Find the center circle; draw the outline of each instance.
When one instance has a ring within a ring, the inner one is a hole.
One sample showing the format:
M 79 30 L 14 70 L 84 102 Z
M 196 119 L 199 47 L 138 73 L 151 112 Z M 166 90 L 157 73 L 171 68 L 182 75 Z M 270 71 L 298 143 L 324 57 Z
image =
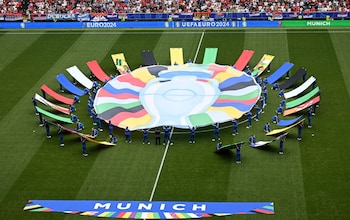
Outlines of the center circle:
M 170 89 L 163 95 L 165 99 L 170 100 L 168 101 L 181 102 L 188 101 L 197 97 L 197 95 L 194 91 L 187 89 Z

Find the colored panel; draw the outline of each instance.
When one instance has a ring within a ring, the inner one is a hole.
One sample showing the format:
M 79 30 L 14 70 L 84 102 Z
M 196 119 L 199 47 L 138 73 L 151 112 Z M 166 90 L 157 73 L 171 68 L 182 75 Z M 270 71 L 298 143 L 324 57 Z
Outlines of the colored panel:
M 48 106 L 62 113 L 66 114 L 70 114 L 70 110 L 67 108 L 62 107 L 50 102 L 39 95 L 37 94 L 35 94 L 35 99 L 39 101 L 47 106 Z
M 244 144 L 246 142 L 237 142 L 239 143 L 228 144 L 230 145 L 225 145 L 218 149 L 217 148 L 215 152 L 221 152 L 236 148 L 238 146 L 240 146 Z
M 73 123 L 70 118 L 68 118 L 56 115 L 45 110 L 41 109 L 41 108 L 36 106 L 37 111 L 42 114 L 54 119 L 60 121 L 67 123 L 71 123 L 71 124 Z
M 285 110 L 283 113 L 284 116 L 290 115 L 291 114 L 296 113 L 307 108 L 308 108 L 313 105 L 318 103 L 320 100 L 320 96 L 318 96 L 314 98 L 313 99 L 302 104 L 296 107 L 289 109 Z
M 275 72 L 268 77 L 267 78 L 267 82 L 268 84 L 272 84 L 276 82 L 278 80 L 291 69 L 294 65 L 294 64 L 287 62 L 285 62 L 282 66 L 278 68 Z
M 75 79 L 82 85 L 86 88 L 91 89 L 93 85 L 93 82 L 82 72 L 81 71 L 77 66 L 73 66 L 66 69 L 71 76 Z
M 293 124 L 303 117 L 303 115 L 302 115 L 300 116 L 299 116 L 295 118 L 288 120 L 281 120 L 276 124 L 279 126 L 283 126 L 283 127 L 292 125 Z
M 73 94 L 80 96 L 82 96 L 84 95 L 84 91 L 75 86 L 72 82 L 68 80 L 64 74 L 63 73 L 58 75 L 57 74 L 56 78 L 59 83 L 70 92 Z
M 58 101 L 59 101 L 66 104 L 71 105 L 74 103 L 74 100 L 70 98 L 68 98 L 59 94 L 50 88 L 46 85 L 45 84 L 41 86 L 41 90 L 49 95 Z
M 111 56 L 113 61 L 115 65 L 117 70 L 118 70 L 120 74 L 125 74 L 130 72 L 130 69 L 128 64 L 124 55 L 124 53 L 120 53 L 116 54 L 112 54 Z
M 317 87 L 311 91 L 303 96 L 296 99 L 292 101 L 286 103 L 286 109 L 292 108 L 301 104 L 309 100 L 314 96 L 319 93 L 319 87 Z
M 102 82 L 105 82 L 110 80 L 110 77 L 103 71 L 101 67 L 97 61 L 98 60 L 93 60 L 86 63 L 92 74 L 98 79 Z
M 205 51 L 203 61 L 202 63 L 204 64 L 208 64 L 215 63 L 216 61 L 217 54 L 218 50 L 218 48 L 205 48 Z
M 249 62 L 252 57 L 254 53 L 254 51 L 250 50 L 243 50 L 241 54 L 237 60 L 234 65 L 235 69 L 242 71 L 243 71 Z
M 268 67 L 274 58 L 274 56 L 266 54 L 264 54 L 260 61 L 259 61 L 253 69 L 251 73 L 251 75 L 255 77 L 256 76 L 258 76 L 262 74 L 264 70 Z
M 316 82 L 316 78 L 312 76 L 310 78 L 301 85 L 291 91 L 284 93 L 284 96 L 286 99 L 294 97 L 302 93 L 303 92 L 309 87 Z
M 273 135 L 278 134 L 284 132 L 285 132 L 291 128 L 292 128 L 296 126 L 303 121 L 305 120 L 303 119 L 299 121 L 292 125 L 281 129 L 277 129 L 273 130 L 270 132 L 266 133 L 266 135 Z
M 171 65 L 180 65 L 184 64 L 183 55 L 183 48 L 170 48 L 170 55 Z
M 154 56 L 152 51 L 146 50 L 148 51 L 142 51 L 142 57 L 144 61 L 144 65 L 147 66 L 156 65 L 157 63 Z
M 306 69 L 305 69 L 301 67 L 291 78 L 282 84 L 280 85 L 279 86 L 280 89 L 287 89 L 294 85 L 294 84 L 306 75 Z
M 78 135 L 80 137 L 82 137 L 91 142 L 102 145 L 109 146 L 113 146 L 117 144 L 110 143 L 106 141 L 98 141 L 89 137 L 92 137 L 88 134 L 84 134 L 72 129 L 62 126 L 61 127 L 62 129 L 70 133 Z

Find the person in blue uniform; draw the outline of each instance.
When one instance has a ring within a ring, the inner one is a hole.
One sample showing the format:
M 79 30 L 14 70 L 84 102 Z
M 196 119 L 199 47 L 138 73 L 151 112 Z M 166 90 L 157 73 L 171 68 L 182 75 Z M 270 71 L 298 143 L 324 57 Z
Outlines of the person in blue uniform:
M 100 118 L 98 116 L 94 108 L 91 110 L 91 112 L 93 121 L 93 125 L 97 125 L 98 126 L 98 130 L 100 131 L 104 131 L 103 130 Z
M 283 109 L 286 105 L 286 100 L 284 99 L 280 101 L 280 105 Z
M 80 103 L 80 98 L 76 95 L 73 96 L 74 103 Z
M 307 121 L 308 119 L 308 128 L 312 128 L 312 109 L 311 106 L 308 110 Z
M 217 140 L 220 140 L 220 134 L 219 123 L 215 123 L 214 125 L 213 123 L 214 129 L 214 133 L 213 134 L 212 141 L 215 141 L 217 137 Z
M 279 87 L 278 83 L 274 83 L 272 87 L 273 90 L 277 90 Z
M 272 122 L 276 124 L 279 122 L 279 118 L 277 114 L 272 117 Z
M 63 88 L 62 84 L 59 84 L 59 91 L 63 93 L 64 92 L 64 88 Z
M 86 142 L 86 138 L 82 137 L 80 137 L 80 138 L 82 145 L 82 154 L 84 157 L 88 156 Z
M 131 137 L 131 132 L 128 127 L 128 125 L 125 129 L 124 134 L 125 134 L 126 142 L 131 143 L 132 142 Z
M 45 118 L 44 123 L 46 131 L 46 135 L 49 140 L 51 137 L 50 131 L 50 127 L 48 122 Z
M 241 163 L 241 146 L 242 146 L 240 143 L 236 145 L 236 163 L 239 164 Z
M 189 143 L 192 143 L 190 144 L 195 143 L 195 135 L 196 127 L 194 126 L 190 128 L 190 136 Z
M 237 135 L 238 133 L 238 121 L 235 119 L 233 119 L 233 130 L 232 135 Z
M 61 125 L 57 124 L 57 129 L 58 127 L 57 134 L 59 135 L 59 139 L 60 145 L 62 148 L 64 146 L 63 137 L 63 130 Z
M 113 131 L 114 127 L 112 123 L 111 122 L 110 120 L 108 124 L 109 131 L 109 135 L 113 134 Z
M 265 101 L 265 97 L 263 96 L 260 97 L 261 107 L 261 113 L 264 113 L 264 109 L 266 105 Z
M 282 89 L 281 88 L 278 94 L 279 97 L 284 97 L 284 90 Z
M 276 113 L 279 114 L 283 114 L 283 108 L 284 107 L 280 106 L 276 109 Z
M 249 112 L 247 114 L 246 112 L 247 118 L 247 127 L 245 128 L 251 128 L 252 126 L 252 114 L 253 113 Z
M 85 95 L 89 95 L 90 91 L 88 88 L 86 88 L 83 90 Z
M 161 133 L 158 127 L 157 129 L 156 127 L 155 132 L 155 139 L 156 145 L 160 145 Z
M 218 150 L 222 148 L 222 142 L 221 141 L 216 144 L 216 149 Z
M 259 121 L 259 117 L 260 109 L 258 104 L 256 104 L 255 107 L 256 114 L 255 115 L 255 121 Z
M 264 98 L 264 103 L 266 106 L 268 99 L 268 94 L 267 89 L 263 90 L 262 91 L 262 95 Z
M 99 131 L 95 128 L 92 128 L 91 133 L 91 138 L 95 139 L 98 135 Z
M 148 143 L 146 144 L 150 144 L 149 135 L 149 129 L 142 129 L 143 135 L 143 144 Z
M 71 114 L 71 118 L 72 122 L 77 122 L 79 120 L 78 116 L 72 113 Z
M 115 144 L 117 143 L 117 139 L 116 136 L 115 136 L 112 134 L 110 134 L 109 137 L 109 142 Z
M 78 131 L 82 131 L 84 128 L 84 124 L 78 120 L 76 126 L 76 130 Z
M 256 142 L 256 138 L 254 133 L 253 135 L 251 135 L 248 139 L 248 140 L 250 144 L 250 145 L 254 145 Z
M 164 137 L 163 144 L 164 146 L 168 140 L 170 143 L 170 145 L 173 145 L 173 141 L 172 143 L 170 132 L 171 132 L 171 127 L 169 126 L 163 126 L 164 133 Z
M 302 122 L 298 124 L 298 134 L 297 139 L 298 141 L 302 140 L 302 131 L 304 124 L 304 122 Z
M 280 139 L 279 153 L 281 156 L 284 152 L 283 147 L 284 149 L 284 143 L 286 139 L 286 134 L 285 134 L 281 136 Z
M 39 113 L 36 108 L 37 107 L 37 103 L 35 97 L 32 97 L 32 101 L 34 106 L 36 116 L 37 115 L 39 115 Z
M 269 122 L 267 122 L 264 126 L 264 132 L 267 133 L 271 131 Z
M 69 109 L 71 113 L 76 112 L 76 107 L 74 105 L 70 105 L 69 108 Z
M 93 110 L 94 110 L 93 106 L 93 102 L 90 100 L 88 100 L 87 107 L 87 108 L 90 118 L 93 118 L 93 113 L 94 115 Z
M 39 120 L 39 126 L 44 126 L 44 122 L 42 116 L 42 114 L 40 113 L 38 114 Z

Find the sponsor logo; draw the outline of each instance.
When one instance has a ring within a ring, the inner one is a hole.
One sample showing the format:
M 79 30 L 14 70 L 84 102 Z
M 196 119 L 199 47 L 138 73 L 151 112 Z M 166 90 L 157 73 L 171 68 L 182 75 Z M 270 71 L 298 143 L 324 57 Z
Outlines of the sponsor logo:
M 83 23 L 85 24 L 84 27 L 87 28 L 115 28 L 117 27 L 117 23 L 115 22 L 86 22 L 88 23 Z

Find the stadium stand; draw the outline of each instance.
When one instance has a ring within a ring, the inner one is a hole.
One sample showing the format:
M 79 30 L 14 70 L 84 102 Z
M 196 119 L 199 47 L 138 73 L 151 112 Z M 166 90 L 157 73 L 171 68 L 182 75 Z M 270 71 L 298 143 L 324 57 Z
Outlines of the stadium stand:
M 143 0 L 145 1 L 131 0 L 126 1 L 120 0 L 109 1 L 105 0 L 101 1 L 97 0 L 85 1 L 68 1 L 52 0 L 48 1 L 44 0 L 27 1 L 17 0 L 0 1 L 0 13 L 15 13 L 35 15 L 43 15 L 51 13 L 62 14 L 83 14 L 89 12 L 93 14 L 109 14 L 111 15 L 118 14 L 122 15 L 128 13 L 132 14 L 143 13 L 171 13 L 175 14 L 184 13 L 192 13 L 190 12 L 211 14 L 216 13 L 272 13 L 302 13 L 309 14 L 315 12 L 340 12 L 344 13 L 349 11 L 349 2 L 343 0 L 321 1 L 311 1 L 301 0 L 277 2 L 267 0 L 261 1 L 247 1 L 243 0 L 231 1 L 217 1 L 213 0 L 201 1 L 190 0 L 178 1 L 162 1 L 162 3 L 158 0 Z

